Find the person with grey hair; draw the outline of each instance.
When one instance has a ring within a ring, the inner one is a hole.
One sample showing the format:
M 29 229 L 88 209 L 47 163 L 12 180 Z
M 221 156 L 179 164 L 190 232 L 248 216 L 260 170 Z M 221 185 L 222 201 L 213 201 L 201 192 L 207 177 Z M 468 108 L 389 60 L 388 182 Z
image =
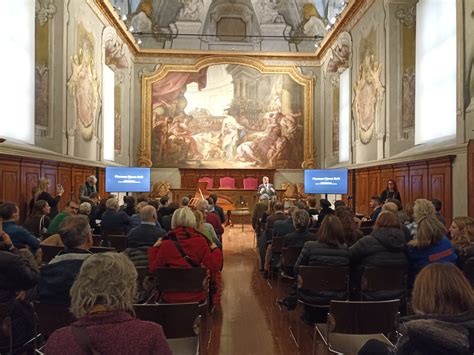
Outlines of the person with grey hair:
M 185 196 L 181 199 L 181 207 L 184 207 L 189 205 L 190 199 L 189 197 Z
M 91 202 L 89 198 L 89 196 L 93 193 L 97 193 L 97 186 L 96 188 L 97 179 L 94 175 L 90 175 L 86 180 L 85 184 L 81 185 L 79 189 L 79 199 L 81 203 L 84 202 Z
M 292 217 L 293 224 L 295 231 L 284 236 L 284 247 L 303 247 L 305 243 L 310 240 L 316 240 L 316 236 L 307 230 L 311 223 L 311 219 L 308 212 L 302 209 L 299 209 L 293 212 Z
M 38 284 L 38 297 L 41 302 L 69 305 L 70 300 L 69 291 L 84 261 L 92 254 L 89 250 L 93 246 L 92 233 L 87 216 L 82 215 L 68 216 L 60 225 L 59 232 L 60 237 L 64 245 L 64 249 L 46 265 L 40 269 L 40 278 Z
M 210 211 L 210 205 L 208 201 L 209 200 L 200 200 L 197 204 L 196 209 L 202 212 L 204 216 L 205 222 L 211 224 L 213 227 L 218 238 L 222 241 L 222 234 L 224 233 L 224 229 L 221 223 L 219 216 L 215 213 Z
M 106 211 L 102 214 L 101 227 L 102 232 L 112 231 L 117 232 L 121 231 L 126 233 L 129 229 L 130 225 L 130 217 L 123 211 L 119 211 L 119 206 L 117 198 L 109 198 L 106 203 Z
M 125 255 L 117 253 L 103 253 L 94 255 L 87 259 L 82 266 L 79 274 L 71 289 L 71 311 L 78 320 L 69 326 L 56 330 L 48 339 L 45 349 L 45 353 L 52 355 L 65 353 L 76 354 L 84 353 L 83 343 L 77 339 L 83 339 L 91 353 L 98 354 L 111 354 L 126 353 L 168 355 L 172 353 L 164 335 L 162 327 L 157 323 L 139 320 L 134 317 L 133 305 L 136 297 L 137 277 L 137 272 L 135 268 Z
M 156 210 L 153 206 L 147 205 L 140 209 L 141 224 L 138 226 L 130 230 L 127 236 L 128 242 L 128 247 L 125 252 L 136 267 L 148 267 L 148 249 L 157 242 L 158 239 L 163 238 L 166 234 L 165 230 L 156 226 L 157 218 L 157 214 Z

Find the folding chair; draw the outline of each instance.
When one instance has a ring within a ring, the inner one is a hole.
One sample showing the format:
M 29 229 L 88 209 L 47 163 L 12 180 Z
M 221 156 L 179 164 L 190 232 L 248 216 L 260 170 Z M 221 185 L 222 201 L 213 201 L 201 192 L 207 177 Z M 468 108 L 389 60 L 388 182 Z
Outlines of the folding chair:
M 157 268 L 155 272 L 157 288 L 160 292 L 169 293 L 180 293 L 205 292 L 206 296 L 205 300 L 199 304 L 200 314 L 205 317 L 207 332 L 209 339 L 208 343 L 210 342 L 211 334 L 211 320 L 209 302 L 209 281 L 207 269 L 199 267 L 190 267 L 188 268 Z
M 298 270 L 297 281 L 297 302 L 306 306 L 314 308 L 329 308 L 330 299 L 315 303 L 311 303 L 303 299 L 301 294 L 301 290 L 305 290 L 306 292 L 321 293 L 327 293 L 332 292 L 341 294 L 341 299 L 347 299 L 349 294 L 349 276 L 350 270 L 348 266 L 300 266 Z M 293 310 L 290 313 L 290 335 L 299 349 L 299 322 L 297 322 L 297 336 L 295 337 L 292 327 L 292 316 Z M 315 344 L 315 339 L 313 336 L 313 349 Z
M 160 324 L 163 328 L 164 333 L 172 350 L 173 354 L 193 355 L 201 353 L 200 327 L 201 319 L 199 305 L 196 301 L 196 303 L 162 304 L 146 304 L 134 305 L 135 314 L 138 319 L 154 322 Z
M 317 331 L 327 346 L 328 350 L 346 354 L 357 354 L 362 346 L 370 339 L 377 339 L 384 342 L 388 345 L 392 345 L 388 338 L 395 334 L 399 323 L 399 299 L 393 300 L 368 302 L 354 301 L 331 301 L 328 315 L 327 324 L 315 324 L 315 337 Z

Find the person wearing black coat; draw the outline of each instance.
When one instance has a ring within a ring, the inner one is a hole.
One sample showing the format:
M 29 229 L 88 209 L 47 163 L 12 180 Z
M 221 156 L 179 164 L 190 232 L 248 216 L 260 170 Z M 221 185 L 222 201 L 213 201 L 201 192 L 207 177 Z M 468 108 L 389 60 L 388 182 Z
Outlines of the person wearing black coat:
M 360 285 L 360 279 L 365 268 L 370 267 L 385 267 L 408 268 L 408 260 L 406 252 L 406 240 L 404 234 L 401 229 L 398 216 L 390 212 L 382 212 L 379 216 L 370 235 L 365 236 L 349 248 L 349 252 L 352 264 L 356 267 L 352 280 L 353 287 L 358 289 Z M 397 290 L 395 291 L 374 293 L 366 296 L 375 300 L 389 299 L 398 295 L 406 290 Z
M 12 322 L 13 348 L 17 348 L 33 337 L 34 333 L 34 312 L 31 306 L 22 299 L 25 297 L 17 295 L 17 292 L 28 290 L 35 286 L 38 279 L 38 272 L 34 265 L 33 257 L 29 251 L 15 249 L 7 233 L 0 232 L 0 303 L 6 305 Z M 0 353 L 8 353 L 9 342 L 7 338 L 3 338 L 0 332 Z
M 321 209 L 319 213 L 317 223 L 316 221 L 315 227 L 319 228 L 321 226 L 323 221 L 325 217 L 326 216 L 334 213 L 334 211 L 331 207 L 331 203 L 326 199 L 321 199 L 320 202 Z
M 103 232 L 112 230 L 113 231 L 121 230 L 125 232 L 128 231 L 130 224 L 131 220 L 129 216 L 123 211 L 118 211 L 119 208 L 117 198 L 109 198 L 106 203 L 106 209 L 102 216 L 101 225 L 101 229 Z
M 297 276 L 300 266 L 350 266 L 350 259 L 348 250 L 344 243 L 344 233 L 342 224 L 336 216 L 332 215 L 328 215 L 323 222 L 317 234 L 317 241 L 310 241 L 306 242 L 294 266 L 294 272 Z M 341 292 L 316 292 L 303 289 L 299 289 L 299 295 L 305 301 L 312 303 L 329 304 L 330 299 L 339 300 L 347 299 L 347 293 L 343 291 Z M 277 301 L 289 309 L 293 309 L 296 305 L 296 285 L 293 285 L 293 291 L 284 299 Z M 312 322 L 315 318 L 310 308 L 305 306 L 305 315 L 302 317 Z
M 283 246 L 287 248 L 292 247 L 298 247 L 302 248 L 307 241 L 314 240 L 316 239 L 316 236 L 308 231 L 307 228 L 310 223 L 310 216 L 306 210 L 298 209 L 293 214 L 293 224 L 295 231 L 284 236 Z

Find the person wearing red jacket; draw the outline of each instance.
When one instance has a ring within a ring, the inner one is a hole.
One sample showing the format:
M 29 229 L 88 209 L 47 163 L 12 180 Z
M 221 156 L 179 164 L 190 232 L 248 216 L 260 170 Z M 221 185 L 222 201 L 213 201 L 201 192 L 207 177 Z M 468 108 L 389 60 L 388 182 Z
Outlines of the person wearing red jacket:
M 213 281 L 217 290 L 213 296 L 213 304 L 219 300 L 220 290 L 220 272 L 223 260 L 222 253 L 215 243 L 209 244 L 205 236 L 196 230 L 196 221 L 193 211 L 188 207 L 183 207 L 176 210 L 173 215 L 171 223 L 171 230 L 166 238 L 158 240 L 153 247 L 149 248 L 148 252 L 149 256 L 149 270 L 152 274 L 158 267 L 192 267 L 191 263 L 186 260 L 178 249 L 175 243 L 172 239 L 176 238 L 176 240 L 186 254 L 194 264 L 203 266 L 209 270 L 211 277 L 211 284 Z M 165 293 L 162 297 L 165 302 L 170 303 L 201 302 L 205 300 L 206 296 L 206 292 L 194 292 L 192 293 Z

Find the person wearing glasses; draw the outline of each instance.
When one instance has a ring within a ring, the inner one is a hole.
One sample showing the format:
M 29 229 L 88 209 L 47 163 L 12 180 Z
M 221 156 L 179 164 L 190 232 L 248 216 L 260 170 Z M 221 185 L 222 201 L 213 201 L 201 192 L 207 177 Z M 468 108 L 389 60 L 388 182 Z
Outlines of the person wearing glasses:
M 396 183 L 393 179 L 389 179 L 387 183 L 387 187 L 382 193 L 380 197 L 382 204 L 388 199 L 395 199 L 401 202 L 401 197 L 397 187 Z

